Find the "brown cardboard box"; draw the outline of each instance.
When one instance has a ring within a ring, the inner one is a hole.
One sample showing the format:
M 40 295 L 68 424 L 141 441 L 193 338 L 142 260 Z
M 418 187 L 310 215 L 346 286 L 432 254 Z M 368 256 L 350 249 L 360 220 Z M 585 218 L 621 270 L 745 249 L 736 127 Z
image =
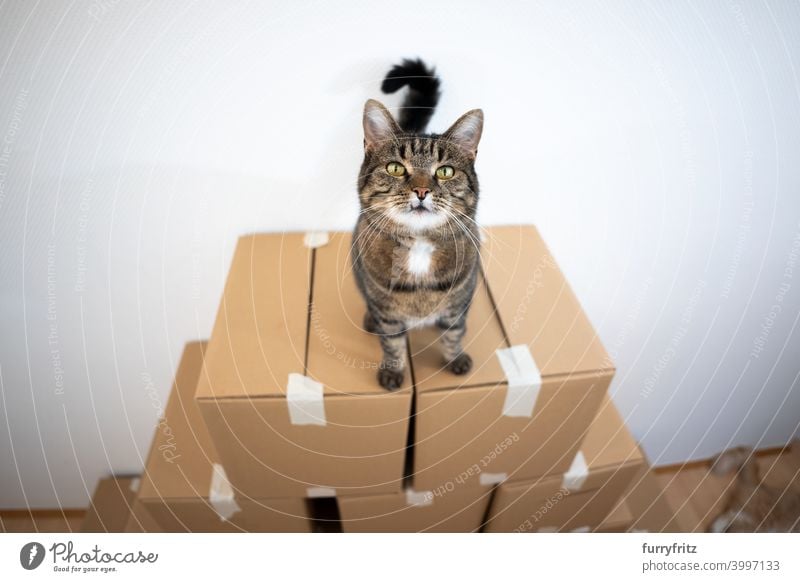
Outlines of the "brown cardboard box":
M 160 526 L 156 523 L 154 519 L 142 505 L 137 498 L 133 503 L 130 514 L 124 529 L 124 533 L 162 533 L 163 531 Z
M 205 342 L 194 342 L 186 345 L 175 379 L 175 383 L 165 410 L 164 417 L 158 426 L 146 465 L 137 499 L 163 531 L 226 532 L 244 531 L 263 532 L 307 532 L 311 529 L 306 501 L 302 499 L 258 498 L 247 497 L 229 488 L 224 478 L 225 470 L 210 439 L 193 396 L 202 366 Z
M 668 501 L 665 491 L 661 488 L 647 462 L 633 479 L 630 487 L 623 496 L 620 503 L 625 503 L 630 509 L 634 516 L 629 531 L 667 532 L 691 532 L 696 521 L 688 514 L 692 513 L 687 504 L 675 510 Z
M 634 517 L 627 503 L 622 499 L 612 511 L 594 531 L 598 533 L 622 533 L 627 532 L 633 523 Z
M 614 373 L 613 365 L 591 325 L 534 226 L 489 227 L 482 250 L 483 274 L 470 309 L 464 346 L 474 361 L 472 372 L 460 378 L 443 369 L 435 330 L 419 330 L 411 334 L 410 343 L 417 394 L 414 481 L 416 489 L 434 490 L 455 480 L 486 484 L 507 479 L 525 479 L 566 472 L 572 462 L 595 415 Z M 529 417 L 504 415 L 507 394 L 512 397 L 496 351 L 511 346 L 521 346 L 530 352 L 541 375 L 541 388 Z
M 563 476 L 549 476 L 531 481 L 501 483 L 496 490 L 485 529 L 489 532 L 515 532 L 593 530 L 604 521 L 645 464 L 642 454 L 610 400 L 606 398 L 576 459 L 585 459 L 584 471 L 576 470 L 581 464 L 574 465 Z
M 274 496 L 318 496 L 401 491 L 412 394 L 409 376 L 403 389 L 390 393 L 380 388 L 375 377 L 382 350 L 377 339 L 361 329 L 365 307 L 354 283 L 349 260 L 350 234 L 338 233 L 317 249 L 307 247 L 302 234 L 259 234 L 239 239 L 206 356 L 205 365 L 195 397 L 231 481 L 242 492 L 253 497 Z M 312 394 L 315 388 L 323 393 L 322 402 Z M 312 424 L 323 415 L 324 425 Z M 287 388 L 294 381 L 294 392 Z
M 398 493 L 369 496 L 349 496 L 337 498 L 343 531 L 351 533 L 358 532 L 379 533 L 406 532 L 476 532 L 480 530 L 492 495 L 492 487 L 461 487 L 435 494 L 431 491 L 415 491 L 411 489 Z
M 94 493 L 91 504 L 87 510 L 80 529 L 81 533 L 124 532 L 139 485 L 139 478 L 131 477 L 109 477 L 99 481 Z
M 443 369 L 435 329 L 419 330 L 411 334 L 411 371 L 402 390 L 390 393 L 380 388 L 375 377 L 381 354 L 378 340 L 361 329 L 365 308 L 352 276 L 349 255 L 350 233 L 334 233 L 324 245 L 310 250 L 300 234 L 246 236 L 237 246 L 197 393 L 198 403 L 232 483 L 248 495 L 358 495 L 401 492 L 413 374 L 417 392 L 414 487 L 419 490 L 437 490 L 456 481 L 478 487 L 500 481 L 563 473 L 570 465 L 613 375 L 613 365 L 534 227 L 490 228 L 483 250 L 483 271 L 470 314 L 465 346 L 475 362 L 472 372 L 460 378 Z M 531 352 L 543 379 L 534 405 L 522 416 L 503 415 L 509 383 L 496 351 L 518 345 Z M 320 382 L 324 405 L 325 426 L 293 424 L 288 398 L 290 378 Z

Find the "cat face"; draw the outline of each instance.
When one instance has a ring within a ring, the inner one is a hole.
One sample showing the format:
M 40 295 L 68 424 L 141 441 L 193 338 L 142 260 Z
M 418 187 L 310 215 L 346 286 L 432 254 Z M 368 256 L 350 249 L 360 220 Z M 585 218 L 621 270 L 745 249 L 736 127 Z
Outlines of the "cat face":
M 383 228 L 391 228 L 416 234 L 436 229 L 465 225 L 473 220 L 478 198 L 478 185 L 474 164 L 483 124 L 483 113 L 479 110 L 473 110 L 465 114 L 442 135 L 427 135 L 419 136 L 403 132 L 383 105 L 373 100 L 366 102 L 364 113 L 365 157 L 359 180 L 359 189 L 362 212 L 373 213 Z

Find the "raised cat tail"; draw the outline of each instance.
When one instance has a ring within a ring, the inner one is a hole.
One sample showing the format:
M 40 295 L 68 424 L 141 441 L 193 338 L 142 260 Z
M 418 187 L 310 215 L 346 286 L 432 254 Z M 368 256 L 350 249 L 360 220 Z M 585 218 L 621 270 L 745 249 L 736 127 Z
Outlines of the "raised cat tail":
M 424 131 L 433 114 L 440 97 L 440 81 L 433 68 L 429 68 L 421 59 L 405 59 L 389 71 L 382 84 L 381 88 L 384 93 L 394 93 L 403 87 L 408 86 L 409 90 L 402 105 L 399 116 L 398 123 L 405 132 L 420 133 Z

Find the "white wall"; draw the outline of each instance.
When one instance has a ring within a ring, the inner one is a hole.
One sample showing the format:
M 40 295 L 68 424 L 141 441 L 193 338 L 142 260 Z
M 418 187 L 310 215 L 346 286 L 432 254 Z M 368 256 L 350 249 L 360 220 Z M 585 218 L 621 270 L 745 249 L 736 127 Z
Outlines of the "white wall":
M 445 92 L 431 129 L 443 129 L 465 109 L 482 106 L 487 122 L 478 162 L 483 196 L 479 219 L 484 223 L 537 223 L 619 366 L 613 397 L 656 464 L 705 457 L 733 443 L 780 445 L 797 433 L 800 413 L 798 318 L 800 314 L 800 80 L 800 10 L 792 2 L 473 2 L 332 3 L 144 2 L 81 0 L 70 3 L 5 2 L 0 8 L 0 282 L 0 507 L 82 505 L 102 474 L 139 471 L 184 341 L 208 336 L 236 237 L 247 231 L 351 227 L 357 208 L 354 186 L 361 155 L 360 114 L 365 98 L 379 96 L 378 83 L 390 64 L 404 56 L 421 56 L 438 65 Z

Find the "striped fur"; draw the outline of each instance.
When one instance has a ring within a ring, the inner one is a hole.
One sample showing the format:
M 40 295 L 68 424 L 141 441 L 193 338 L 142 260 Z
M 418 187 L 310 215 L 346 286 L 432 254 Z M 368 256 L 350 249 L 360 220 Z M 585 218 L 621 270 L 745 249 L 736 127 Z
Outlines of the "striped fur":
M 401 127 L 381 103 L 369 100 L 364 111 L 365 153 L 358 184 L 361 211 L 353 236 L 351 257 L 357 283 L 366 303 L 365 329 L 379 337 L 384 352 L 377 379 L 384 388 L 395 389 L 402 385 L 406 366 L 407 330 L 422 325 L 437 325 L 442 331 L 443 364 L 456 374 L 467 373 L 472 361 L 462 348 L 466 317 L 478 276 L 479 236 L 475 218 L 479 189 L 474 163 L 484 118 L 479 110 L 468 111 L 444 134 L 424 134 L 407 131 L 427 121 L 432 111 L 416 116 L 404 113 Z M 437 102 L 439 82 L 417 83 L 412 103 Z M 391 162 L 400 163 L 406 171 L 403 176 L 389 175 L 386 165 Z M 442 165 L 454 168 L 453 178 L 442 180 L 435 173 Z M 398 65 L 389 74 L 396 80 L 403 67 Z M 436 91 L 436 96 L 418 94 L 426 89 Z M 418 77 L 420 62 L 414 62 L 414 72 Z

